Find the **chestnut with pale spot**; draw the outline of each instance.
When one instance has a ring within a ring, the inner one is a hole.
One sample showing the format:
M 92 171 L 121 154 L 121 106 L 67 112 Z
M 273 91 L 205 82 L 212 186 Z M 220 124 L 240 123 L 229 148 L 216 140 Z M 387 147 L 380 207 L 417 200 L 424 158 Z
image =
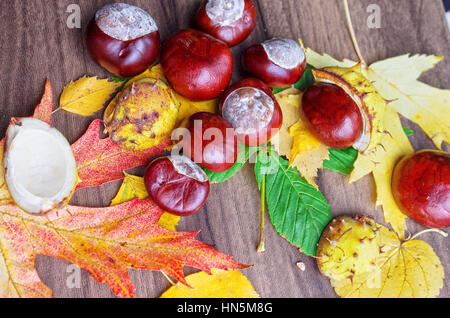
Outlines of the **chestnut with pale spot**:
M 281 109 L 269 87 L 259 80 L 253 78 L 249 78 L 240 81 L 230 87 L 224 94 L 220 102 L 220 110 L 223 117 L 234 127 L 239 142 L 251 146 L 257 146 L 268 142 L 278 132 L 281 127 L 283 119 Z
M 255 27 L 257 15 L 256 8 L 252 0 L 204 0 L 197 12 L 194 20 L 199 29 L 222 41 L 231 47 L 237 45 L 246 39 L 251 33 Z
M 245 51 L 242 57 L 242 63 L 243 67 L 247 72 L 263 81 L 269 86 L 273 88 L 283 88 L 294 84 L 302 78 L 306 67 L 306 56 L 300 44 L 294 40 L 288 39 L 273 38 L 260 44 L 253 45 Z
M 204 171 L 197 165 L 188 158 L 184 156 L 172 156 L 155 159 L 146 169 L 144 179 L 145 185 L 150 196 L 155 203 L 162 209 L 170 213 L 180 216 L 189 216 L 199 211 L 203 206 L 210 192 L 210 183 Z
M 95 16 L 91 21 L 86 31 L 85 39 L 88 51 L 96 62 L 108 71 L 118 76 L 125 77 L 131 77 L 139 74 L 143 72 L 156 61 L 160 50 L 160 36 L 158 28 L 154 19 L 145 11 L 135 6 L 122 3 L 115 3 L 106 5 L 96 12 Z

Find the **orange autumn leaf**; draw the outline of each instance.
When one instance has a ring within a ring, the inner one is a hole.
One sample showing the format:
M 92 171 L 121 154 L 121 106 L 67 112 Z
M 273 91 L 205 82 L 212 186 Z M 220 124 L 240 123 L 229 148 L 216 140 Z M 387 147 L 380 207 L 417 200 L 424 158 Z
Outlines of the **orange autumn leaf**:
M 98 186 L 111 181 L 124 179 L 123 171 L 129 169 L 147 164 L 149 159 L 163 153 L 165 148 L 169 147 L 172 143 L 169 139 L 157 146 L 143 151 L 137 151 L 133 152 L 122 148 L 108 138 L 102 139 L 99 137 L 101 121 L 97 119 L 93 121 L 84 135 L 76 142 L 71 146 L 76 160 L 80 182 L 76 189 Z
M 43 96 L 40 103 L 35 109 L 33 116 L 33 118 L 38 119 L 47 123 L 51 126 L 51 118 L 53 105 L 52 100 L 53 97 L 51 84 L 48 78 L 46 80 L 44 92 Z
M 69 207 L 43 216 L 30 215 L 13 205 L 0 206 L 0 297 L 52 297 L 52 292 L 40 279 L 35 268 L 35 257 L 39 254 L 63 259 L 73 263 L 89 272 L 96 280 L 107 284 L 117 296 L 135 297 L 134 285 L 129 277 L 128 268 L 162 271 L 166 274 L 186 284 L 183 267 L 188 266 L 197 268 L 210 274 L 213 268 L 227 270 L 241 269 L 247 267 L 194 238 L 198 232 L 171 232 L 156 224 L 164 212 L 151 201 L 134 200 L 114 207 L 102 208 Z

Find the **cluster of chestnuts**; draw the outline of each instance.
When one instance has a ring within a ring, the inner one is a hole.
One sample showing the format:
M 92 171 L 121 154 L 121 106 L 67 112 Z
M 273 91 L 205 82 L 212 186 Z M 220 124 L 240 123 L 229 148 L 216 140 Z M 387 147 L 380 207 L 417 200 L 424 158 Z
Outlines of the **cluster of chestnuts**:
M 195 29 L 181 30 L 168 39 L 161 48 L 160 35 L 155 20 L 145 11 L 137 7 L 121 3 L 107 5 L 98 11 L 86 30 L 86 42 L 88 50 L 97 63 L 113 74 L 124 77 L 136 76 L 149 68 L 159 57 L 166 78 L 172 89 L 189 100 L 202 101 L 218 98 L 220 115 L 208 113 L 198 113 L 189 118 L 187 125 L 190 137 L 179 142 L 178 146 L 183 150 L 184 156 L 173 156 L 156 159 L 148 167 L 145 173 L 145 184 L 150 195 L 159 206 L 169 212 L 182 216 L 191 215 L 200 209 L 208 197 L 210 186 L 207 176 L 199 165 L 213 172 L 222 172 L 228 170 L 236 163 L 239 143 L 251 146 L 261 145 L 271 140 L 283 123 L 281 108 L 270 89 L 291 86 L 302 78 L 306 65 L 306 56 L 301 46 L 294 40 L 276 38 L 251 46 L 243 52 L 241 61 L 244 70 L 253 77 L 243 79 L 230 86 L 233 72 L 233 56 L 230 48 L 242 42 L 251 34 L 258 18 L 253 0 L 204 0 L 194 17 Z M 435 227 L 449 227 L 450 193 L 449 155 L 431 152 L 425 152 L 404 160 L 398 165 L 394 173 L 393 190 L 395 198 L 404 212 L 423 225 Z M 364 133 L 364 120 L 357 102 L 341 87 L 328 83 L 315 83 L 305 91 L 302 100 L 301 117 L 312 134 L 325 145 L 338 150 L 354 146 Z
M 296 83 L 303 74 L 306 64 L 305 52 L 296 41 L 285 39 L 274 39 L 250 47 L 243 53 L 242 62 L 244 69 L 255 78 L 246 78 L 230 86 L 233 70 L 233 55 L 230 48 L 242 42 L 250 35 L 256 24 L 257 14 L 253 0 L 204 0 L 194 18 L 196 29 L 181 30 L 168 39 L 161 48 L 160 35 L 155 20 L 145 11 L 137 7 L 121 3 L 109 4 L 97 11 L 86 31 L 86 42 L 88 50 L 96 62 L 110 72 L 118 76 L 129 77 L 142 73 L 156 61 L 159 55 L 165 77 L 174 91 L 190 100 L 199 101 L 220 98 L 220 115 L 199 112 L 188 119 L 187 128 L 191 138 L 183 138 L 178 145 L 185 155 L 160 158 L 151 163 L 145 173 L 145 183 L 150 195 L 163 209 L 178 215 L 189 215 L 199 211 L 209 194 L 209 180 L 199 165 L 213 172 L 222 172 L 228 170 L 236 163 L 239 143 L 254 147 L 268 142 L 282 125 L 282 113 L 270 87 L 285 87 Z

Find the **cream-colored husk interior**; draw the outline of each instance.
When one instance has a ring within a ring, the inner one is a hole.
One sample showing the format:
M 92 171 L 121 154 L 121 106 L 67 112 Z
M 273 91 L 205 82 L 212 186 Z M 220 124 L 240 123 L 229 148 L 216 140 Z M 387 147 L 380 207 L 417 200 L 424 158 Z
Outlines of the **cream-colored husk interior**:
M 18 206 L 31 213 L 39 213 L 46 212 L 55 208 L 62 202 L 68 200 L 77 182 L 76 165 L 74 157 L 68 141 L 58 130 L 39 120 L 30 118 L 26 118 L 10 125 L 7 134 L 7 147 L 5 155 L 6 181 L 12 196 Z

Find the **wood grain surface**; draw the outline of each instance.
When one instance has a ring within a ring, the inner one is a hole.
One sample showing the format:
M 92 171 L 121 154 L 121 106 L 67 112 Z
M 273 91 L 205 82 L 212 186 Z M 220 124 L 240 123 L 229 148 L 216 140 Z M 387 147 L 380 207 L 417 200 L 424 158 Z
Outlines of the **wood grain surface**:
M 84 28 L 97 9 L 111 0 L 0 0 L 0 133 L 4 134 L 11 116 L 29 116 L 40 99 L 45 78 L 49 77 L 53 85 L 55 106 L 65 84 L 85 74 L 104 76 L 109 75 L 93 62 L 87 53 L 83 38 Z M 179 230 L 202 230 L 197 238 L 223 252 L 232 255 L 240 262 L 255 265 L 244 272 L 262 297 L 336 297 L 328 279 L 320 275 L 314 260 L 303 255 L 276 233 L 267 217 L 266 240 L 266 254 L 256 254 L 259 231 L 259 195 L 252 165 L 248 165 L 228 183 L 213 186 L 205 208 L 197 214 L 180 221 Z M 441 0 L 349 0 L 351 12 L 358 40 L 365 59 L 370 62 L 406 53 L 423 53 L 447 56 L 436 68 L 423 76 L 423 81 L 440 88 L 450 88 L 450 37 Z M 272 37 L 302 38 L 305 44 L 320 52 L 326 52 L 337 58 L 356 58 L 346 26 L 344 10 L 341 0 L 255 0 L 259 15 L 256 29 L 244 43 L 233 49 L 236 57 L 248 46 Z M 370 176 L 353 185 L 347 185 L 347 178 L 324 170 L 319 177 L 319 185 L 331 205 L 334 216 L 364 214 L 372 216 L 379 222 L 384 224 L 381 210 L 375 208 L 375 193 L 373 180 Z M 106 285 L 97 283 L 87 272 L 82 272 L 81 288 L 66 288 L 68 262 L 39 255 L 36 266 L 42 279 L 54 292 L 55 297 L 114 297 Z M 190 26 L 192 14 L 199 4 L 199 0 L 158 0 L 126 1 L 150 12 L 160 27 L 162 38 L 167 39 L 175 30 Z M 139 297 L 157 297 L 170 285 L 160 272 L 129 271 Z M 115 182 L 101 187 L 79 191 L 71 202 L 78 205 L 107 206 L 121 183 Z M 53 118 L 54 124 L 72 142 L 81 136 L 93 118 L 86 118 L 58 111 Z M 450 297 L 450 257 L 449 240 L 433 234 L 428 234 L 421 237 L 432 245 L 445 267 L 446 279 L 440 297 Z M 66 11 L 68 4 L 80 4 L 82 17 L 82 29 L 69 29 L 65 23 L 69 15 Z M 367 6 L 374 3 L 381 7 L 382 24 L 380 29 L 368 29 L 367 24 Z M 432 143 L 416 126 L 405 120 L 404 125 L 415 130 L 412 140 L 415 149 L 434 148 Z M 408 221 L 408 230 L 414 234 L 423 228 Z M 295 265 L 299 261 L 306 263 L 306 272 L 299 271 Z M 236 63 L 235 79 L 243 76 L 240 66 Z M 135 173 L 143 173 L 139 168 Z M 186 269 L 187 274 L 193 269 Z

